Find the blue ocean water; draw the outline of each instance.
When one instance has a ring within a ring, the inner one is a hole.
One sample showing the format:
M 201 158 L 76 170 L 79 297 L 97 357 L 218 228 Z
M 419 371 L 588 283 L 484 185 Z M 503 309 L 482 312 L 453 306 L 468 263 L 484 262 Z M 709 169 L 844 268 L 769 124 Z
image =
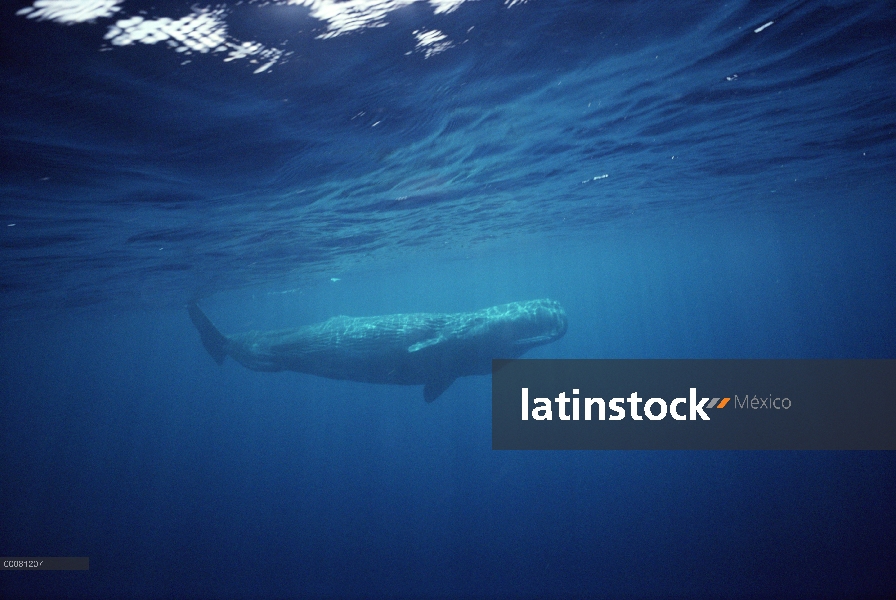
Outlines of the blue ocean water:
M 41 0 L 5 3 L 0 20 L 0 552 L 5 556 L 90 556 L 90 572 L 2 572 L 1 597 L 513 597 L 887 597 L 896 593 L 896 456 L 889 452 L 492 452 L 489 377 L 461 378 L 433 404 L 423 403 L 420 388 L 335 381 L 293 373 L 259 373 L 209 359 L 184 307 L 194 296 L 225 333 L 302 325 L 341 315 L 468 311 L 506 302 L 551 297 L 567 308 L 569 332 L 526 356 L 568 358 L 896 358 L 896 6 L 891 2 L 652 2 L 312 0 L 202 4 L 129 0 Z

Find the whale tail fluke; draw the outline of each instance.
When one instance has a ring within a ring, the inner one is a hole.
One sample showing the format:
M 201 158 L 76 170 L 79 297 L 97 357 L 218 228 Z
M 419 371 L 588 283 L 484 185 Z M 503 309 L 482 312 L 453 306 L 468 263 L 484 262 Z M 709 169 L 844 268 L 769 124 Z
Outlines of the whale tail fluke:
M 218 364 L 222 364 L 227 354 L 227 346 L 228 340 L 213 324 L 201 310 L 195 300 L 189 303 L 189 314 L 192 321 L 200 334 L 202 342 L 207 351 Z

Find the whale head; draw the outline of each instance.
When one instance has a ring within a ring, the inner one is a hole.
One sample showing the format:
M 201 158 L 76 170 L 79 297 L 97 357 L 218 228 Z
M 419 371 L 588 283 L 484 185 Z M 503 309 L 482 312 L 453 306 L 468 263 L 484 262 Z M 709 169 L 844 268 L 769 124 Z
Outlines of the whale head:
M 568 320 L 565 310 L 555 301 L 547 299 L 513 303 L 494 307 L 489 309 L 492 330 L 517 349 L 520 354 L 531 348 L 558 340 L 564 336 L 568 327 Z

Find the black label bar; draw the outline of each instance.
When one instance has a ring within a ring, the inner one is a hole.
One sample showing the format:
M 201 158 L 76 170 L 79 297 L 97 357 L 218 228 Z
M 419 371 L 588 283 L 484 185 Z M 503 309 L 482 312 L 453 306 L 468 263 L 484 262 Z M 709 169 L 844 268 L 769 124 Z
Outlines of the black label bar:
M 896 450 L 896 360 L 519 360 L 493 360 L 493 449 L 538 450 L 560 449 L 753 450 Z
M 0 560 L 0 567 L 4 570 L 89 570 L 89 557 L 2 557 Z

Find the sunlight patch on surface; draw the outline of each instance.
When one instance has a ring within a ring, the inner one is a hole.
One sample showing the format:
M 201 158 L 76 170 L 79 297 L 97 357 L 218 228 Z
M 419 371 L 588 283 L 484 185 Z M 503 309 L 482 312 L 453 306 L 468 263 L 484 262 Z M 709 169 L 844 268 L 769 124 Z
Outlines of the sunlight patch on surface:
M 279 60 L 283 55 L 283 50 L 268 48 L 257 42 L 240 42 L 228 36 L 223 10 L 218 9 L 213 11 L 195 10 L 191 14 L 176 20 L 168 18 L 148 19 L 138 16 L 120 20 L 110 27 L 104 38 L 114 45 L 123 46 L 137 43 L 152 44 L 163 42 L 178 52 L 187 53 L 228 52 L 224 62 L 247 58 L 255 62 L 261 61 L 266 63 L 256 69 L 255 73 L 263 72 Z
M 322 40 L 365 28 L 376 27 L 383 27 L 387 25 L 386 17 L 391 11 L 414 3 L 418 0 L 347 0 L 343 1 L 327 0 L 288 0 L 287 4 L 302 6 L 310 8 L 310 17 L 327 22 L 327 31 L 317 37 Z
M 16 15 L 40 21 L 48 20 L 68 25 L 119 16 L 123 16 L 110 26 L 103 38 L 113 46 L 126 46 L 138 44 L 152 45 L 161 42 L 178 53 L 226 54 L 225 62 L 244 59 L 257 66 L 253 73 L 263 73 L 292 53 L 276 48 L 271 48 L 255 41 L 241 41 L 229 36 L 226 20 L 231 11 L 226 5 L 204 8 L 194 5 L 190 14 L 177 19 L 168 17 L 152 18 L 142 15 L 121 15 L 123 0 L 34 0 L 34 5 L 17 10 Z M 380 28 L 389 25 L 387 17 L 394 11 L 416 4 L 428 4 L 432 9 L 433 15 L 450 14 L 463 4 L 474 0 L 249 0 L 249 4 L 264 6 L 270 4 L 300 6 L 308 9 L 310 17 L 324 23 L 326 28 L 316 39 L 328 39 L 369 28 Z M 443 32 L 436 29 L 418 29 L 413 32 L 416 42 L 415 49 L 404 54 L 418 52 L 429 58 L 456 46 Z M 508 9 L 528 0 L 503 0 Z M 187 59 L 182 65 L 191 63 Z
M 429 58 L 434 55 L 442 52 L 452 47 L 453 43 L 447 39 L 447 36 L 439 30 L 417 30 L 413 32 L 417 42 L 416 50 L 424 53 L 424 58 Z
M 81 23 L 111 16 L 120 10 L 120 5 L 123 0 L 36 0 L 32 6 L 23 8 L 17 11 L 15 15 L 24 16 L 30 19 L 35 19 L 40 21 L 49 20 L 65 24 Z
M 327 22 L 327 31 L 316 37 L 326 39 L 367 28 L 388 26 L 387 16 L 390 12 L 421 1 L 422 0 L 287 0 L 286 4 L 306 7 L 310 9 L 310 17 Z M 428 4 L 433 7 L 434 14 L 447 14 L 454 11 L 467 0 L 427 0 Z M 504 0 L 508 8 L 527 0 Z
M 434 14 L 447 14 L 452 12 L 467 0 L 428 0 L 430 5 L 434 6 Z
M 114 45 L 121 46 L 137 43 L 150 44 L 165 41 L 181 52 L 190 50 L 203 53 L 223 48 L 227 38 L 226 25 L 222 19 L 222 11 L 213 11 L 209 12 L 196 12 L 175 21 L 169 18 L 145 19 L 139 15 L 118 21 L 110 27 L 104 38 Z

